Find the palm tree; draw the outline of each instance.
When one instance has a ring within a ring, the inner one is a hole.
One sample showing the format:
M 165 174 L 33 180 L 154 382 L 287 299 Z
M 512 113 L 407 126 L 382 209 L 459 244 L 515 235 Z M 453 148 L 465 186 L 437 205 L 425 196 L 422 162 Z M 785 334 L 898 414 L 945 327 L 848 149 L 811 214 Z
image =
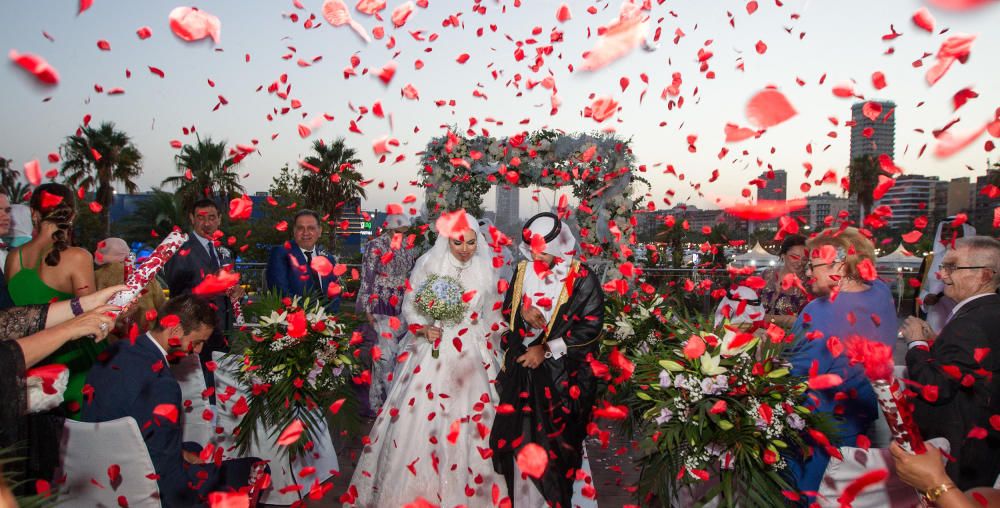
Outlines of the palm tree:
M 239 176 L 234 169 L 238 161 L 228 154 L 225 141 L 215 142 L 209 137 L 203 140 L 197 135 L 196 143 L 192 145 L 184 145 L 175 159 L 177 169 L 181 174 L 163 179 L 163 185 L 174 185 L 183 210 L 188 210 L 197 199 L 209 198 L 223 206 L 231 196 L 246 193 L 239 181 Z
M 313 143 L 312 150 L 316 153 L 305 158 L 305 163 L 310 166 L 302 177 L 301 186 L 304 196 L 304 206 L 316 210 L 320 213 L 328 216 L 328 221 L 336 226 L 343 212 L 344 205 L 366 197 L 366 191 L 362 184 L 363 176 L 355 169 L 362 161 L 356 158 L 356 150 L 346 146 L 344 138 L 337 138 L 328 145 L 319 139 Z M 333 234 L 331 242 L 335 244 L 337 236 Z
M 12 169 L 10 159 L 0 157 L 0 193 L 5 194 L 9 199 L 10 203 L 14 204 L 21 203 L 24 199 L 24 197 L 31 189 L 27 182 L 22 181 L 20 177 L 20 173 Z
M 105 234 L 110 236 L 110 210 L 114 197 L 114 184 L 121 183 L 129 194 L 138 191 L 138 186 L 133 180 L 142 174 L 142 156 L 127 134 L 116 130 L 113 122 L 103 122 L 98 127 L 84 126 L 80 127 L 75 135 L 68 136 L 61 148 L 63 159 L 63 171 L 67 183 L 75 187 L 94 188 L 96 192 L 96 201 L 102 208 L 100 215 L 100 224 Z
M 849 167 L 849 196 L 856 198 L 861 208 L 861 215 L 859 219 L 863 221 L 871 211 L 874 203 L 873 193 L 878 184 L 879 176 L 885 174 L 874 156 L 868 155 L 853 159 Z
M 169 234 L 173 227 L 184 223 L 185 215 L 182 209 L 178 205 L 178 201 L 173 194 L 157 188 L 153 188 L 151 197 L 140 202 L 135 212 L 121 222 L 123 227 L 121 234 L 129 243 L 136 241 L 148 243 L 158 243 L 153 238 L 152 231 L 161 238 Z

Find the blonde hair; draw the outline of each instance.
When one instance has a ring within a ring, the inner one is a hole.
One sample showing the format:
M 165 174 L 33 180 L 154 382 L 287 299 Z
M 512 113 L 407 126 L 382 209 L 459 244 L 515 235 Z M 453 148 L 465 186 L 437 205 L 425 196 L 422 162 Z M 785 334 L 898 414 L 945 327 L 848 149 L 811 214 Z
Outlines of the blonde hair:
M 875 259 L 874 244 L 856 228 L 852 227 L 844 228 L 828 228 L 806 241 L 806 246 L 811 258 L 815 250 L 827 245 L 836 249 L 838 253 L 835 262 L 843 262 L 845 266 L 845 276 L 853 278 L 859 278 L 858 265 L 867 259 L 874 263 Z

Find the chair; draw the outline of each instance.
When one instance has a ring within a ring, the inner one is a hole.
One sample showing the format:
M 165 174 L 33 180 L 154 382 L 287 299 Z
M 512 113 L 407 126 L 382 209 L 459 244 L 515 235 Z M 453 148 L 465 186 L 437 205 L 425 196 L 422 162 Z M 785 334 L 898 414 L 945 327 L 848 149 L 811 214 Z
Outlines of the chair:
M 56 472 L 56 480 L 62 480 L 59 496 L 62 506 L 77 507 L 115 508 L 122 506 L 118 500 L 125 500 L 130 507 L 157 508 L 161 506 L 157 482 L 150 477 L 156 473 L 147 449 L 134 418 L 124 417 L 119 419 L 96 423 L 79 422 L 66 419 L 60 445 L 60 465 Z M 116 465 L 118 473 L 113 478 L 109 470 Z
M 206 385 L 200 360 L 197 355 L 187 355 L 178 362 L 169 367 L 180 386 L 185 408 L 182 413 L 182 433 L 184 442 L 193 442 L 203 446 L 212 438 L 214 428 L 211 420 L 205 420 L 203 416 L 204 410 L 211 410 L 214 416 L 215 410 L 209 403 L 208 398 L 204 396 Z
M 817 502 L 820 507 L 841 507 L 837 499 L 846 486 L 866 472 L 881 469 L 888 469 L 890 474 L 886 481 L 879 486 L 862 491 L 850 505 L 854 508 L 880 508 L 890 506 L 896 508 L 923 507 L 922 498 L 912 487 L 902 482 L 895 473 L 895 464 L 888 448 L 871 448 L 867 450 L 854 447 L 839 447 L 845 460 L 831 458 L 820 486 Z M 935 438 L 927 441 L 946 453 L 950 451 L 950 445 L 946 438 Z

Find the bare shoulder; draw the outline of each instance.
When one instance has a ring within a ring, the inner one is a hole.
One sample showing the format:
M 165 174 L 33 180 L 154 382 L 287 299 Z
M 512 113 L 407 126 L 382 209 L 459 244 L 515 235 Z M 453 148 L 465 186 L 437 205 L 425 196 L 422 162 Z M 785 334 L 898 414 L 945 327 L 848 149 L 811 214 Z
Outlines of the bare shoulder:
M 88 251 L 80 247 L 69 247 L 61 253 L 61 258 L 73 266 L 93 266 L 93 255 Z

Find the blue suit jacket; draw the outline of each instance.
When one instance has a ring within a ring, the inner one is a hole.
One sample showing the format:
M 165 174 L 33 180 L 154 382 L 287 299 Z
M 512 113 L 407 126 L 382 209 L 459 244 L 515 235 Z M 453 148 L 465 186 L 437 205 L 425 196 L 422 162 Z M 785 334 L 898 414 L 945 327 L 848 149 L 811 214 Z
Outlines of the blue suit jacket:
M 109 348 L 105 358 L 93 366 L 87 377 L 87 384 L 94 388 L 92 402 L 85 401 L 82 413 L 82 421 L 93 422 L 107 421 L 129 416 L 135 419 L 148 449 L 154 468 L 159 477 L 157 481 L 164 507 L 200 506 L 202 497 L 219 486 L 220 476 L 215 465 L 192 465 L 185 462 L 182 455 L 182 434 L 180 416 L 175 423 L 164 417 L 152 414 L 155 407 L 162 404 L 175 406 L 179 414 L 183 412 L 181 389 L 171 372 L 166 360 L 149 335 L 141 335 L 132 346 L 128 340 L 121 340 Z M 205 475 L 203 481 L 198 474 Z
M 335 282 L 339 279 L 333 274 L 321 277 L 318 273 L 306 264 L 306 258 L 301 249 L 293 242 L 288 242 L 288 247 L 283 244 L 273 248 L 270 255 L 266 271 L 268 287 L 273 288 L 288 296 L 301 296 L 312 293 L 320 294 L 326 299 L 326 290 L 331 282 Z M 327 302 L 326 309 L 332 313 L 339 311 L 340 295 Z M 336 259 L 317 246 L 316 251 L 318 255 L 328 258 L 332 264 L 336 264 Z M 292 258 L 296 260 L 298 267 L 293 265 Z

